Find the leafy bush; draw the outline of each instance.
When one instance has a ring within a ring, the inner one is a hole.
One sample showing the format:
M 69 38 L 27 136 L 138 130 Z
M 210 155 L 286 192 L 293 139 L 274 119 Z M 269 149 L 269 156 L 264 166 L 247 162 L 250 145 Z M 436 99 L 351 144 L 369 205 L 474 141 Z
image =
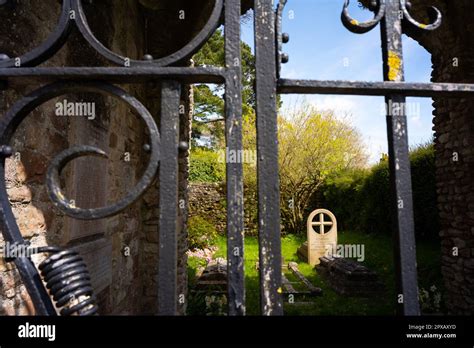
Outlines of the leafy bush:
M 222 182 L 225 178 L 225 164 L 222 160 L 220 162 L 219 153 L 205 148 L 197 147 L 192 149 L 190 157 L 190 167 L 189 180 L 193 182 Z
M 350 226 L 357 226 L 360 224 L 359 220 L 361 216 L 360 212 L 366 209 L 361 203 L 357 208 L 355 202 L 362 202 L 361 191 L 366 179 L 370 172 L 367 170 L 346 170 L 330 176 L 326 179 L 324 185 L 320 191 L 322 194 L 322 206 L 328 209 L 334 213 L 338 220 L 338 226 L 340 230 L 350 230 L 354 228 Z M 315 201 L 312 208 L 305 213 L 307 217 L 311 212 L 318 205 Z
M 363 203 L 361 212 L 360 221 L 363 227 L 363 232 L 372 233 L 392 233 L 391 224 L 391 203 L 389 171 L 388 161 L 385 161 L 373 167 L 361 188 L 360 195 L 360 202 Z M 357 215 L 357 209 L 353 212 Z
M 349 124 L 337 118 L 333 112 L 322 112 L 308 105 L 303 104 L 278 119 L 278 128 L 281 204 L 281 214 L 284 232 L 297 233 L 304 229 L 306 216 L 305 212 L 312 197 L 328 176 L 345 168 L 353 167 L 355 163 L 362 164 L 366 161 L 362 139 L 358 131 Z
M 419 288 L 419 296 L 421 308 L 423 314 L 432 314 L 441 313 L 442 306 L 443 302 L 442 299 L 442 295 L 435 285 L 432 285 L 428 290 L 424 288 Z
M 392 232 L 390 183 L 388 161 L 385 160 L 374 166 L 369 170 L 356 170 L 339 172 L 326 180 L 322 189 L 322 203 L 324 207 L 334 212 L 338 220 L 339 229 L 356 229 L 362 232 L 388 234 Z M 430 144 L 419 146 L 410 153 L 416 236 L 420 238 L 437 238 L 439 230 L 437 207 L 435 175 L 435 160 L 434 147 Z
M 188 223 L 188 241 L 190 249 L 203 249 L 208 247 L 212 245 L 215 241 L 218 235 L 216 230 L 214 226 L 205 219 L 200 216 L 194 216 L 189 218 Z
M 436 182 L 436 177 L 435 154 L 434 147 L 425 145 L 417 148 L 412 151 L 410 157 L 411 163 L 412 183 L 414 206 L 415 226 L 419 236 L 424 238 L 432 236 L 438 233 L 439 229 L 439 225 L 437 205 Z

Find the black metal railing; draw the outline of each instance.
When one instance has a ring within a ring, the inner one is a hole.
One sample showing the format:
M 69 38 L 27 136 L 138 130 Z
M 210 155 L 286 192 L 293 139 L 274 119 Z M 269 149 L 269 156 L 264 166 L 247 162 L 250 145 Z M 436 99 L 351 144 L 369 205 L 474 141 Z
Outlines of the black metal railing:
M 42 86 L 16 103 L 0 119 L 0 224 L 5 241 L 17 245 L 26 245 L 12 211 L 5 186 L 5 159 L 13 153 L 10 143 L 15 130 L 34 108 L 51 99 L 65 93 L 91 91 L 110 95 L 126 102 L 136 111 L 148 128 L 150 159 L 144 174 L 135 187 L 120 201 L 110 206 L 94 209 L 84 209 L 71 205 L 62 193 L 58 183 L 61 170 L 69 161 L 81 156 L 107 156 L 101 149 L 88 146 L 75 147 L 64 151 L 54 158 L 47 173 L 48 192 L 55 206 L 67 215 L 77 219 L 99 219 L 117 214 L 134 202 L 148 189 L 159 171 L 159 197 L 160 201 L 158 283 L 158 315 L 177 315 L 177 246 L 179 115 L 180 91 L 183 84 L 202 83 L 225 83 L 226 147 L 233 151 L 242 151 L 242 117 L 240 29 L 241 3 L 235 0 L 215 0 L 214 7 L 204 28 L 181 50 L 159 59 L 146 55 L 143 60 L 128 59 L 107 49 L 90 31 L 80 0 L 63 0 L 59 23 L 47 41 L 22 57 L 4 57 L 0 62 L 0 80 L 6 90 L 10 84 L 27 84 Z M 376 15 L 373 21 L 361 23 L 351 19 L 347 11 L 349 0 L 344 1 L 343 24 L 350 30 L 357 33 L 367 32 L 381 22 L 384 75 L 385 82 L 316 81 L 279 79 L 279 66 L 289 58 L 280 50 L 289 37 L 281 31 L 281 15 L 286 1 L 281 1 L 279 9 L 275 10 L 273 0 L 254 0 L 255 31 L 258 199 L 258 215 L 261 309 L 263 315 L 283 315 L 281 291 L 281 256 L 277 124 L 277 93 L 303 93 L 375 95 L 385 96 L 388 101 L 405 102 L 405 96 L 450 96 L 473 95 L 474 85 L 450 84 L 412 84 L 403 82 L 402 23 L 399 13 L 404 12 L 404 19 L 421 30 L 434 30 L 440 25 L 441 14 L 433 25 L 418 24 L 409 14 L 406 0 L 378 0 L 371 3 Z M 394 225 L 397 248 L 395 252 L 402 313 L 419 315 L 411 186 L 406 117 L 387 114 L 393 208 L 397 213 Z M 243 171 L 241 163 L 227 163 L 226 175 L 227 189 L 228 302 L 230 315 L 245 315 L 245 300 L 243 230 Z M 94 49 L 117 67 L 36 67 L 41 63 L 52 57 L 65 43 L 74 24 Z M 224 17 L 225 37 L 225 67 L 176 67 L 172 65 L 195 52 L 210 36 L 220 23 Z M 56 311 L 35 266 L 28 257 L 18 257 L 14 261 L 33 301 L 37 314 L 55 315 Z M 143 83 L 156 80 L 162 83 L 160 132 L 151 114 L 136 98 L 110 83 Z
M 353 33 L 362 34 L 372 30 L 380 23 L 381 31 L 384 82 L 323 81 L 279 79 L 277 83 L 278 92 L 284 94 L 298 93 L 303 94 L 331 94 L 385 96 L 386 105 L 405 105 L 407 96 L 429 97 L 442 96 L 456 97 L 473 96 L 474 84 L 437 83 L 405 83 L 402 41 L 402 25 L 411 26 L 414 30 L 431 31 L 438 29 L 442 22 L 442 14 L 437 8 L 431 8 L 436 17 L 432 24 L 420 24 L 410 14 L 411 4 L 406 0 L 369 0 L 369 7 L 375 14 L 374 18 L 366 22 L 358 22 L 349 15 L 350 0 L 345 0 L 341 17 L 343 25 Z M 387 127 L 391 192 L 391 204 L 395 218 L 393 222 L 395 266 L 397 279 L 397 298 L 393 299 L 400 314 L 409 315 L 419 315 L 420 311 L 418 297 L 418 293 L 412 193 L 407 130 L 407 118 L 403 111 L 392 114 L 392 110 L 387 110 Z M 287 36 L 281 30 L 277 32 L 276 44 L 280 51 L 282 43 Z M 287 1 L 282 0 L 279 7 L 283 7 Z M 281 29 L 281 19 L 277 17 L 277 22 Z M 287 58 L 279 52 L 278 57 Z M 270 8 L 269 0 L 266 10 Z M 277 13 L 281 16 L 281 8 Z M 270 22 L 274 19 L 269 17 Z
M 207 22 L 198 34 L 181 49 L 163 58 L 156 59 L 146 54 L 142 60 L 129 59 L 106 48 L 94 35 L 90 29 L 80 0 L 63 0 L 61 13 L 58 24 L 46 41 L 36 48 L 20 57 L 9 57 L 3 54 L 0 61 L 0 80 L 5 91 L 11 85 L 28 84 L 40 87 L 13 105 L 0 119 L 0 198 L 0 223 L 5 242 L 15 246 L 29 248 L 21 234 L 9 203 L 5 182 L 5 159 L 13 154 L 10 144 L 15 131 L 32 110 L 51 99 L 67 93 L 94 92 L 112 96 L 125 102 L 139 115 L 147 128 L 149 161 L 143 175 L 133 189 L 129 190 L 124 198 L 112 205 L 94 209 L 83 209 L 72 204 L 60 189 L 59 178 L 62 169 L 71 161 L 82 156 L 108 156 L 103 150 L 90 146 L 77 146 L 63 151 L 52 160 L 46 178 L 48 193 L 55 207 L 72 218 L 86 220 L 105 218 L 119 213 L 142 196 L 159 172 L 159 195 L 160 199 L 158 285 L 158 315 L 177 315 L 177 263 L 178 172 L 179 134 L 179 111 L 182 84 L 201 83 L 226 83 L 226 110 L 227 140 L 229 148 L 241 149 L 241 111 L 240 16 L 240 3 L 236 1 L 215 0 Z M 234 314 L 245 314 L 243 274 L 243 199 L 242 167 L 238 164 L 229 164 L 227 168 L 228 216 L 229 250 L 240 248 L 240 257 L 233 253 L 229 254 L 230 279 L 229 294 L 229 313 Z M 36 67 L 52 57 L 66 42 L 74 25 L 92 47 L 117 67 Z M 225 14 L 226 67 L 193 68 L 171 66 L 193 54 L 213 33 L 220 23 L 223 10 Z M 37 270 L 27 254 L 13 259 L 39 315 L 56 315 L 56 310 Z M 143 83 L 151 81 L 161 82 L 161 124 L 159 128 L 147 108 L 127 92 L 111 83 Z M 83 286 L 75 293 L 67 293 L 89 314 L 96 311 L 89 303 L 92 293 L 80 294 L 85 291 Z M 70 254 L 54 249 L 56 255 Z M 10 5 L 8 0 L 1 5 Z

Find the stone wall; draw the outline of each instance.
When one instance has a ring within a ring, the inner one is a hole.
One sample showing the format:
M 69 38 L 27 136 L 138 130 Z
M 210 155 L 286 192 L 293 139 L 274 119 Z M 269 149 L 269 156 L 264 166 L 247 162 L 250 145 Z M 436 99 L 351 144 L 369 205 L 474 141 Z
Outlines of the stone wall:
M 226 199 L 225 194 L 225 188 L 223 184 L 219 183 L 191 183 L 189 189 L 189 204 L 190 208 L 189 215 L 190 217 L 199 216 L 205 219 L 215 227 L 219 234 L 224 235 L 226 230 L 226 207 L 225 203 Z
M 189 216 L 199 216 L 205 219 L 214 226 L 219 234 L 226 235 L 226 188 L 225 183 L 193 183 L 189 184 L 189 205 L 190 207 Z M 256 235 L 257 231 L 257 193 L 245 186 L 244 191 L 244 225 L 246 234 Z
M 6 162 L 6 184 L 15 216 L 19 219 L 19 227 L 25 239 L 31 241 L 33 245 L 47 244 L 47 237 L 53 240 L 58 240 L 64 225 L 64 219 L 57 217 L 48 204 L 42 182 L 46 165 L 46 157 L 56 148 L 60 148 L 68 145 L 67 135 L 62 130 L 67 129 L 68 125 L 65 119 L 51 118 L 45 110 L 36 110 L 27 123 L 21 126 L 13 141 L 13 148 L 16 154 Z M 12 18 L 4 12 L 0 13 L 1 31 L 0 47 L 10 56 L 18 55 L 34 47 L 33 45 L 43 41 L 54 26 L 53 17 L 59 15 L 59 4 L 50 9 L 51 16 L 44 17 L 45 9 L 40 3 L 36 2 L 27 8 L 20 7 L 16 18 Z M 24 286 L 14 265 L 5 263 L 0 257 L 0 314 L 19 315 L 34 314 L 34 308 Z M 11 106 L 23 91 L 13 91 L 2 95 L 2 113 Z M 68 53 L 66 48 L 51 61 L 52 65 L 65 61 Z M 42 139 L 50 141 L 34 141 L 37 137 L 35 133 L 41 126 L 43 130 Z M 21 13 L 34 9 L 33 14 L 29 19 Z M 17 31 L 12 31 L 13 23 L 19 26 Z M 0 237 L 0 244 L 4 243 L 2 235 Z M 19 50 L 23 43 L 24 51 Z M 13 44 L 14 40 L 18 41 L 18 45 Z M 39 25 L 44 20 L 45 26 Z M 35 26 L 37 30 L 31 31 Z M 48 236 L 45 230 L 49 230 Z
M 21 232 L 34 246 L 47 245 L 57 245 L 77 248 L 83 255 L 88 263 L 99 300 L 101 313 L 128 313 L 137 308 L 142 290 L 138 276 L 139 234 L 141 226 L 139 204 L 132 206 L 124 213 L 110 219 L 86 222 L 70 219 L 53 208 L 47 196 L 44 184 L 45 172 L 52 157 L 70 146 L 84 144 L 98 146 L 109 154 L 110 160 L 87 158 L 77 160 L 69 166 L 63 178 L 69 199 L 74 199 L 77 206 L 86 207 L 99 207 L 118 200 L 127 192 L 127 188 L 138 179 L 143 160 L 142 148 L 143 128 L 137 118 L 130 113 L 127 106 L 112 99 L 94 94 L 64 95 L 36 109 L 24 122 L 14 137 L 13 146 L 17 156 L 7 161 L 7 182 L 9 195 Z M 2 23 L 2 33 L 8 33 L 1 46 L 9 56 L 18 55 L 44 40 L 53 27 L 60 10 L 57 2 L 41 1 L 19 2 L 12 13 L 1 13 L 9 19 Z M 0 314 L 33 314 L 32 305 L 15 269 L 1 260 L 1 272 Z M 44 65 L 50 66 L 73 66 L 106 64 L 82 39 L 75 31 L 67 45 L 53 58 Z M 143 43 L 134 39 L 142 37 L 143 28 L 133 21 L 125 22 L 126 30 L 120 34 L 116 32 L 112 21 L 102 21 L 102 31 L 108 33 L 107 40 L 113 45 L 121 45 L 130 51 L 143 52 Z M 71 101 L 85 101 L 95 103 L 97 113 L 95 120 L 55 116 L 55 103 L 64 99 Z M 112 18 L 125 17 L 138 18 L 138 8 L 131 0 L 109 8 Z M 4 94 L 4 108 L 8 109 L 15 101 L 37 86 L 15 89 Z M 128 87 L 129 92 L 138 97 L 143 94 L 143 87 Z M 124 257 L 123 250 L 126 246 L 130 247 L 130 256 Z M 30 29 L 19 33 L 10 29 L 16 27 Z M 125 152 L 131 153 L 129 162 L 125 161 Z M 98 20 L 99 15 L 89 17 L 91 22 Z M 15 17 L 22 24 L 14 23 Z
M 67 196 L 81 207 L 99 207 L 118 201 L 137 182 L 144 170 L 148 158 L 142 147 L 146 139 L 143 126 L 124 104 L 107 96 L 84 94 L 62 96 L 38 108 L 27 118 L 16 133 L 12 145 L 17 155 L 7 161 L 7 181 L 9 197 L 22 233 L 34 246 L 47 245 L 74 247 L 82 253 L 89 266 L 98 298 L 101 314 L 153 314 L 156 310 L 156 270 L 158 251 L 158 193 L 156 184 L 145 197 L 117 216 L 95 221 L 77 221 L 65 216 L 52 207 L 44 186 L 45 172 L 51 159 L 61 151 L 73 145 L 95 145 L 109 153 L 109 159 L 84 158 L 76 160 L 67 167 L 62 178 Z M 151 51 L 156 58 L 168 53 L 159 47 L 171 50 L 181 48 L 181 43 L 188 40 L 200 27 L 206 6 L 198 13 L 188 13 L 187 20 L 180 22 L 180 30 L 176 32 L 166 31 L 154 36 L 147 35 L 147 19 L 164 26 L 177 26 L 174 2 L 170 0 L 164 8 L 151 10 L 132 0 L 116 1 L 105 0 L 98 2 L 84 3 L 91 28 L 104 45 L 120 53 L 139 58 Z M 59 1 L 32 0 L 18 3 L 12 11 L 0 11 L 0 48 L 10 56 L 19 56 L 43 42 L 54 27 L 60 12 Z M 33 306 L 15 268 L 0 258 L 0 314 L 34 314 Z M 110 64 L 92 50 L 82 37 L 75 30 L 65 46 L 45 66 L 106 66 Z M 185 151 L 180 154 L 180 198 L 184 200 L 179 220 L 179 292 L 186 294 L 186 190 L 189 152 Z M 54 103 L 62 99 L 96 102 L 97 118 L 92 121 L 81 118 L 57 117 L 54 113 Z M 156 82 L 145 85 L 126 85 L 120 86 L 144 103 L 159 124 L 160 85 Z M 182 103 L 188 111 L 181 119 L 181 141 L 189 140 L 192 96 L 192 87 L 184 87 Z M 8 109 L 17 99 L 40 86 L 25 86 L 3 93 L 2 112 Z M 185 305 L 179 309 L 184 314 Z
M 438 208 L 441 228 L 440 232 L 442 253 L 442 272 L 445 282 L 447 307 L 450 313 L 470 315 L 474 314 L 474 117 L 474 98 L 435 98 L 433 104 L 435 108 L 434 115 L 435 147 L 436 152 Z M 432 82 L 474 83 L 474 23 L 472 19 L 474 4 L 471 0 L 459 0 L 455 2 L 447 0 L 434 0 L 429 3 L 438 7 L 444 17 L 442 26 L 434 32 L 422 33 L 408 32 L 414 38 L 432 54 Z M 421 1 L 413 1 L 414 5 L 413 12 L 417 19 L 426 17 L 424 7 Z

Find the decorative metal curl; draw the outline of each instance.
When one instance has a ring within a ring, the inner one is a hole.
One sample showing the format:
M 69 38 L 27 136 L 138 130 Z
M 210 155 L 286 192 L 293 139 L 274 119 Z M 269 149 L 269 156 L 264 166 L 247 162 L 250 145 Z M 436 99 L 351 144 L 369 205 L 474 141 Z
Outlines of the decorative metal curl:
M 73 9 L 76 13 L 76 23 L 80 31 L 84 37 L 95 50 L 112 62 L 121 66 L 140 67 L 153 65 L 156 66 L 168 66 L 189 57 L 199 49 L 204 44 L 217 28 L 224 8 L 224 0 L 215 0 L 214 7 L 208 21 L 200 32 L 185 46 L 179 50 L 165 57 L 154 59 L 151 55 L 147 54 L 144 56 L 144 60 L 140 60 L 130 59 L 120 55 L 112 51 L 103 45 L 93 34 L 88 24 L 81 0 L 73 0 Z
M 61 14 L 59 21 L 55 29 L 43 43 L 29 52 L 19 57 L 8 57 L 4 53 L 0 59 L 0 68 L 27 67 L 35 66 L 51 58 L 65 43 L 68 37 L 72 27 L 72 21 L 70 17 L 71 5 L 71 0 L 63 0 Z
M 431 31 L 436 29 L 439 28 L 442 23 L 442 13 L 435 7 L 433 6 L 429 8 L 436 14 L 436 19 L 430 24 L 423 24 L 415 20 L 410 14 L 408 8 L 408 4 L 407 0 L 400 0 L 401 8 L 403 12 L 404 16 L 404 19 L 414 26 L 418 28 L 423 30 L 427 30 Z
M 345 0 L 343 11 L 341 15 L 341 19 L 344 26 L 350 31 L 354 33 L 361 34 L 366 33 L 375 28 L 385 15 L 386 4 L 385 0 L 374 0 L 370 6 L 377 12 L 373 19 L 365 22 L 360 22 L 350 16 L 348 8 L 350 4 L 350 0 Z
M 107 157 L 105 152 L 95 147 L 89 146 L 78 146 L 65 150 L 55 157 L 49 167 L 46 178 L 48 192 L 53 203 L 56 207 L 67 215 L 76 219 L 89 220 L 104 218 L 117 214 L 139 199 L 142 194 L 148 189 L 156 175 L 159 165 L 160 153 L 159 149 L 160 139 L 158 128 L 149 111 L 135 98 L 120 88 L 109 84 L 98 82 L 59 82 L 40 88 L 16 103 L 0 122 L 0 144 L 4 144 L 5 149 L 15 131 L 28 114 L 38 106 L 51 99 L 64 94 L 78 92 L 106 93 L 125 102 L 134 109 L 144 122 L 148 130 L 150 138 L 148 148 L 150 155 L 149 163 L 143 175 L 134 188 L 130 190 L 124 198 L 115 204 L 105 207 L 89 209 L 78 208 L 71 205 L 64 195 L 59 185 L 59 175 L 66 164 L 78 157 L 89 155 Z M 1 202 L 3 212 L 11 212 L 10 204 L 6 200 Z M 8 197 L 5 187 L 0 186 L 0 196 Z

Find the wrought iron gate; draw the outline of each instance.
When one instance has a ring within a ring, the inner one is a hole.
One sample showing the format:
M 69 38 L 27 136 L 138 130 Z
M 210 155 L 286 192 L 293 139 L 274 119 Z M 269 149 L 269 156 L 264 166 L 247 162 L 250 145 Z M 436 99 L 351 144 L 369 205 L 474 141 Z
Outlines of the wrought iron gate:
M 69 161 L 84 155 L 107 156 L 102 150 L 88 146 L 75 147 L 64 151 L 52 160 L 47 177 L 48 192 L 55 206 L 69 216 L 79 219 L 99 219 L 117 214 L 140 198 L 159 172 L 160 202 L 158 284 L 158 314 L 174 316 L 177 312 L 177 256 L 178 152 L 180 145 L 178 141 L 180 90 L 182 84 L 203 83 L 225 83 L 226 142 L 229 150 L 242 151 L 242 118 L 240 30 L 241 3 L 236 0 L 215 0 L 214 7 L 207 23 L 199 34 L 182 49 L 166 57 L 158 59 L 131 60 L 107 49 L 90 30 L 80 0 L 63 0 L 61 17 L 58 26 L 45 43 L 21 57 L 3 57 L 0 63 L 0 79 L 3 89 L 7 89 L 10 83 L 33 83 L 41 87 L 16 103 L 3 116 L 0 122 L 0 218 L 3 236 L 7 242 L 25 245 L 9 203 L 5 182 L 5 158 L 13 154 L 10 143 L 13 133 L 34 108 L 51 99 L 65 93 L 91 91 L 111 95 L 124 101 L 136 110 L 148 128 L 150 160 L 144 175 L 126 197 L 112 206 L 95 209 L 83 209 L 70 205 L 62 193 L 59 184 L 59 173 Z M 344 26 L 356 33 L 365 33 L 381 23 L 384 76 L 385 82 L 364 82 L 291 80 L 279 78 L 280 64 L 288 60 L 281 50 L 289 35 L 282 33 L 282 14 L 286 0 L 281 0 L 276 10 L 273 0 L 254 0 L 255 27 L 258 182 L 258 217 L 259 225 L 261 309 L 264 315 L 283 315 L 281 292 L 281 261 L 277 125 L 277 93 L 305 93 L 371 95 L 385 96 L 388 101 L 404 103 L 406 96 L 459 96 L 474 93 L 474 85 L 433 83 L 429 84 L 404 83 L 402 44 L 402 20 L 422 30 L 434 30 L 441 24 L 441 13 L 431 25 L 420 24 L 409 15 L 409 3 L 404 0 L 385 0 L 371 1 L 371 8 L 376 14 L 374 20 L 361 24 L 348 15 L 349 0 L 345 0 L 342 18 Z M 395 251 L 401 312 L 408 315 L 419 315 L 412 199 L 406 117 L 387 114 L 387 123 L 393 206 L 396 218 L 394 224 L 396 247 Z M 240 163 L 227 163 L 228 302 L 230 315 L 245 315 L 245 304 L 243 232 L 243 171 Z M 35 67 L 54 55 L 65 44 L 72 25 L 76 25 L 89 44 L 117 67 Z M 195 52 L 210 36 L 219 24 L 223 12 L 225 28 L 225 67 L 173 67 L 175 63 Z M 39 315 L 56 315 L 55 309 L 36 268 L 28 257 L 19 257 L 14 260 Z M 149 81 L 162 81 L 162 108 L 160 132 L 148 110 L 136 98 L 110 83 L 143 83 Z

